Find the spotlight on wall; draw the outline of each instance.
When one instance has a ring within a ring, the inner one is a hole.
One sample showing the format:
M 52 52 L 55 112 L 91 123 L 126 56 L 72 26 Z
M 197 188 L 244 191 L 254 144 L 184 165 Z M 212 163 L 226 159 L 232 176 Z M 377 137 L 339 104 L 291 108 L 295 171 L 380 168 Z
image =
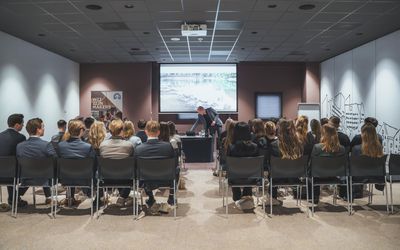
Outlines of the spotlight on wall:
M 102 6 L 94 4 L 93 4 L 86 5 L 86 8 L 92 10 L 101 10 L 102 8 Z

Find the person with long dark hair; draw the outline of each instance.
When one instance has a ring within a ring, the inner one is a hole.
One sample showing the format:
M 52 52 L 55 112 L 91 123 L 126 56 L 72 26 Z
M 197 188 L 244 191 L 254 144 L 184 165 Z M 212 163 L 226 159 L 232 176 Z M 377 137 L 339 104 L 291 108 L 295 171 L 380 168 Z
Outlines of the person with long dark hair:
M 248 124 L 244 122 L 240 122 L 235 124 L 233 131 L 233 140 L 231 146 L 230 144 L 226 155 L 236 157 L 250 157 L 259 155 L 259 151 L 257 145 L 251 141 L 251 136 L 250 129 Z M 254 208 L 254 201 L 252 197 L 252 188 L 250 187 L 238 188 L 240 187 L 232 187 L 233 199 L 236 205 L 240 209 L 250 209 Z M 242 181 L 238 181 L 238 183 L 235 182 L 234 184 L 247 184 L 249 180 L 244 180 Z

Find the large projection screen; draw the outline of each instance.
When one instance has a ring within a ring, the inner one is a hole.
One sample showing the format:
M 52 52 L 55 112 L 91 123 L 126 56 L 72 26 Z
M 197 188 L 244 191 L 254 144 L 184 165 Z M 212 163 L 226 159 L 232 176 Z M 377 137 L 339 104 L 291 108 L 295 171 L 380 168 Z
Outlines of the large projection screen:
M 160 64 L 160 112 L 169 113 L 173 113 L 194 112 L 198 106 L 202 106 L 206 108 L 211 107 L 220 112 L 237 112 L 237 77 L 235 64 Z

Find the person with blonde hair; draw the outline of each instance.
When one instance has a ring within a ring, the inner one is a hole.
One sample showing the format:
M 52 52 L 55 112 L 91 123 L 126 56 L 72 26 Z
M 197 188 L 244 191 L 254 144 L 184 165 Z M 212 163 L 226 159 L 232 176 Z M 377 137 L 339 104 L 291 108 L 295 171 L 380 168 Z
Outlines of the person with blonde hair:
M 95 121 L 91 126 L 89 130 L 88 139 L 89 144 L 91 144 L 97 155 L 100 155 L 100 153 L 99 149 L 101 144 L 104 140 L 106 136 L 106 131 L 104 123 L 99 121 Z
M 373 124 L 369 123 L 366 123 L 362 126 L 361 131 L 361 145 L 357 145 L 353 147 L 352 151 L 352 155 L 363 155 L 374 158 L 379 158 L 383 156 L 384 155 L 383 150 L 382 144 L 380 143 L 379 138 L 376 132 L 376 129 Z
M 267 147 L 267 142 L 265 128 L 264 123 L 261 119 L 257 118 L 252 120 L 252 141 L 257 144 L 257 146 L 261 149 L 266 149 Z
M 309 121 L 307 116 L 302 115 L 300 116 L 299 116 L 295 123 L 296 133 L 296 135 L 303 146 L 303 154 L 306 155 L 310 155 L 311 152 L 314 145 L 309 139 L 307 135 L 308 133 L 308 125 Z
M 345 153 L 345 148 L 340 144 L 336 128 L 332 125 L 330 124 L 326 124 L 322 126 L 321 141 L 321 142 L 315 145 L 314 146 L 312 152 L 312 156 L 326 156 L 331 157 L 335 156 L 344 155 Z
M 278 122 L 279 132 L 278 140 L 277 140 L 271 144 L 271 155 L 285 159 L 289 159 L 293 160 L 302 157 L 303 153 L 303 146 L 302 144 L 296 135 L 296 131 L 293 120 L 282 119 Z
M 123 127 L 124 134 L 124 138 L 132 143 L 134 147 L 141 144 L 142 143 L 141 139 L 137 136 L 135 134 L 134 124 L 130 121 L 125 121 L 124 124 L 124 129 Z
M 100 145 L 100 153 L 101 157 L 105 158 L 116 159 L 121 159 L 126 158 L 133 155 L 134 150 L 134 146 L 130 141 L 126 141 L 123 136 L 124 136 L 124 122 L 119 119 L 115 119 L 110 122 L 109 127 L 111 134 L 112 135 L 110 139 L 103 141 Z M 119 188 L 119 192 L 120 196 L 117 201 L 116 204 L 120 206 L 125 206 L 123 205 L 129 206 L 134 200 L 128 199 L 131 189 L 129 188 Z

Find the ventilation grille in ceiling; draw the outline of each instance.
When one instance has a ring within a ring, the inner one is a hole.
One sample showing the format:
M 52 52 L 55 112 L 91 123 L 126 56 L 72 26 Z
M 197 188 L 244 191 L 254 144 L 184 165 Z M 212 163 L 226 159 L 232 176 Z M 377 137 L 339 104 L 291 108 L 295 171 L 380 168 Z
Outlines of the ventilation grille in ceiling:
M 128 26 L 123 22 L 107 22 L 103 23 L 97 23 L 98 26 L 104 30 L 109 31 L 116 31 L 125 30 L 129 30 Z

